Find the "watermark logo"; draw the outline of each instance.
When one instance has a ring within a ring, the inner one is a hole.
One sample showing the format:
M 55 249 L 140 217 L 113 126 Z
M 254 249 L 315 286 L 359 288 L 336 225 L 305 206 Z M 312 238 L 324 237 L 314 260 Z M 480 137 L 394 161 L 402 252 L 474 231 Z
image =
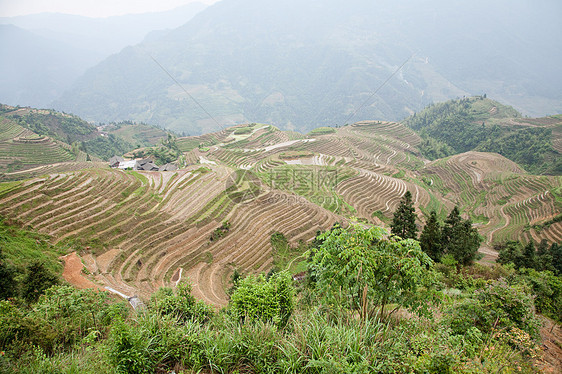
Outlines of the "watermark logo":
M 265 201 L 271 204 L 281 203 L 291 205 L 302 205 L 312 203 L 322 206 L 337 204 L 335 193 L 338 182 L 338 175 L 337 170 L 299 169 L 285 169 L 281 168 L 270 171 L 265 183 L 255 174 L 248 170 L 237 170 L 231 173 L 226 184 L 227 197 L 236 203 L 248 203 L 273 190 L 285 192 L 285 194 L 270 194 Z
M 266 189 L 259 177 L 249 170 L 240 169 L 231 173 L 227 179 L 225 189 L 228 198 L 236 203 L 247 203 L 253 201 L 266 191 Z
M 298 195 L 314 195 L 322 191 L 334 191 L 338 182 L 338 175 L 336 169 L 332 170 L 300 169 L 280 169 L 271 171 L 269 182 L 272 188 L 294 193 Z

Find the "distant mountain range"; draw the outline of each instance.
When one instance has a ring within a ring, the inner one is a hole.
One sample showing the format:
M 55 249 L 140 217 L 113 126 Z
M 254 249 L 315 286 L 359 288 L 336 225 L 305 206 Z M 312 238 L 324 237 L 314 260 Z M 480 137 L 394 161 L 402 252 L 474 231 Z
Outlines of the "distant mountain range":
M 47 107 L 66 90 L 70 87 L 72 83 L 90 67 L 94 66 L 110 55 L 118 52 L 126 46 L 140 43 L 143 39 L 156 30 L 173 29 L 185 23 L 207 6 L 201 3 L 193 3 L 170 11 L 154 13 L 98 18 L 91 18 L 66 14 L 46 13 L 14 17 L 0 17 L 0 42 L 2 46 L 2 56 L 0 60 L 0 102 L 26 106 Z
M 522 1 L 433 1 L 430 8 L 425 1 L 413 1 L 404 6 L 391 1 L 356 0 L 352 1 L 330 0 L 324 1 L 224 0 L 208 8 L 183 26 L 161 37 L 124 50 L 91 69 L 64 95 L 55 103 L 57 108 L 77 113 L 89 119 L 104 121 L 128 118 L 162 125 L 177 131 L 200 133 L 223 125 L 247 121 L 272 123 L 283 128 L 305 130 L 324 124 L 342 124 L 346 121 L 366 119 L 401 119 L 433 102 L 470 94 L 486 93 L 528 114 L 537 115 L 562 111 L 562 75 L 558 74 L 562 61 L 561 42 L 562 28 L 555 15 L 560 6 L 554 2 L 531 6 Z M 398 74 L 371 99 L 373 93 L 412 53 L 416 54 Z M 180 84 L 180 88 L 152 59 L 157 60 Z M 185 93 L 184 89 L 211 114 L 213 120 Z
M 562 5 L 554 0 L 533 4 L 522 0 L 474 1 L 410 1 L 406 4 L 385 0 L 319 1 L 223 0 L 205 9 L 184 25 L 166 33 L 153 33 L 140 44 L 123 49 L 85 72 L 52 106 L 57 109 L 75 113 L 88 120 L 99 121 L 135 120 L 155 124 L 192 135 L 215 130 L 228 125 L 245 122 L 266 122 L 283 128 L 304 131 L 326 124 L 342 124 L 367 119 L 401 120 L 431 103 L 452 98 L 484 93 L 514 107 L 525 115 L 539 116 L 562 112 L 562 76 L 559 68 L 562 64 L 562 25 L 558 20 Z M 395 75 L 391 75 L 406 61 L 405 66 Z M 374 94 L 388 78 L 388 83 Z
M 2 45 L 2 56 L 0 60 L 0 97 L 2 102 L 9 103 L 14 105 L 27 104 L 39 107 L 46 107 L 75 81 L 86 69 L 92 65 L 92 60 L 100 56 L 91 51 L 78 49 L 61 42 L 49 39 L 12 25 L 0 25 L 0 45 Z
M 204 3 L 194 2 L 168 11 L 98 18 L 56 13 L 44 13 L 13 17 L 0 17 L 0 24 L 10 24 L 30 31 L 47 38 L 65 43 L 72 47 L 91 50 L 105 57 L 118 52 L 126 46 L 140 43 L 151 32 L 157 30 L 167 30 L 176 28 L 186 23 L 196 14 L 207 7 Z

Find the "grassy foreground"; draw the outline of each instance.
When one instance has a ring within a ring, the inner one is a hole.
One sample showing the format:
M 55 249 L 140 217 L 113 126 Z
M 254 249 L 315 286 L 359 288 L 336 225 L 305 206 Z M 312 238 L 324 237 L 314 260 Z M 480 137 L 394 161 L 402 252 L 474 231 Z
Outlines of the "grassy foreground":
M 417 241 L 392 239 L 382 229 L 354 227 L 320 234 L 308 255 L 307 278 L 296 284 L 287 273 L 233 278 L 229 307 L 217 311 L 193 298 L 189 283 L 182 283 L 175 289 L 160 289 L 143 308 L 134 311 L 123 301 L 114 299 L 104 292 L 81 290 L 59 283 L 44 291 L 37 301 L 27 298 L 20 292 L 0 302 L 0 372 L 5 373 L 371 373 L 538 373 L 544 364 L 539 335 L 540 323 L 536 313 L 545 310 L 561 310 L 562 280 L 550 272 L 531 272 L 508 265 L 458 267 L 441 263 L 436 265 L 420 250 Z M 10 257 L 2 257 L 2 271 L 14 264 Z M 355 265 L 346 270 L 339 260 Z

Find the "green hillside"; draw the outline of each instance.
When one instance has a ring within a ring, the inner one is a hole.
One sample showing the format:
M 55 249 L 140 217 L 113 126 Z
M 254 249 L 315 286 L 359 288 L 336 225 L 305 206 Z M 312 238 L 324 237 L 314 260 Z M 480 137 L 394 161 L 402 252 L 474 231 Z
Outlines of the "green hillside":
M 562 331 L 550 318 L 559 321 L 562 294 L 560 248 L 562 237 L 562 177 L 528 174 L 514 162 L 496 153 L 469 151 L 430 162 L 419 150 L 425 140 L 401 122 L 364 121 L 340 127 L 324 127 L 304 135 L 257 123 L 230 127 L 214 133 L 177 139 L 172 134 L 150 150 L 155 155 L 181 157 L 178 171 L 125 171 L 87 161 L 42 166 L 20 173 L 21 181 L 0 183 L 0 276 L 0 334 L 0 372 L 163 373 L 175 372 L 320 373 L 328 372 L 383 373 L 452 373 L 511 372 L 535 373 L 556 367 L 557 347 L 562 345 Z M 407 204 L 410 238 L 426 230 L 429 215 L 435 217 L 433 233 L 419 238 L 424 244 L 392 236 L 382 227 L 394 226 L 396 213 Z M 486 118 L 509 130 L 515 126 L 538 129 L 556 125 L 558 119 L 506 118 Z M 40 136 L 5 118 L 0 138 L 8 142 Z M 63 278 L 79 290 L 64 284 L 50 273 L 60 271 L 57 255 L 66 253 Z M 30 256 L 43 260 L 44 267 L 29 261 Z M 38 286 L 59 282 L 47 290 Z M 136 311 L 125 306 L 128 299 Z M 539 318 L 547 324 L 540 329 Z
M 20 125 L 40 135 L 48 136 L 61 141 L 71 144 L 77 141 L 85 141 L 93 138 L 97 136 L 97 130 L 95 126 L 87 122 L 76 116 L 51 110 L 15 107 L 0 104 L 0 114 L 4 117 L 10 119 Z
M 136 123 L 129 121 L 123 121 L 125 122 L 113 123 L 103 126 L 103 131 L 113 135 L 121 139 L 127 143 L 137 148 L 154 146 L 167 137 L 168 131 L 162 129 L 154 126 L 141 123 Z
M 439 158 L 474 150 L 478 151 L 499 153 L 522 166 L 528 171 L 535 174 L 551 174 L 558 175 L 562 174 L 562 158 L 557 147 L 562 121 L 554 117 L 550 117 L 550 121 L 545 121 L 522 118 L 521 114 L 512 108 L 481 96 L 475 96 L 431 105 L 422 111 L 413 115 L 404 121 L 406 125 L 418 132 L 424 140 L 420 146 L 420 150 L 425 157 L 433 160 Z
M 0 116 L 0 172 L 12 172 L 24 169 L 32 168 L 40 165 L 72 161 L 78 156 L 74 155 L 70 146 L 62 142 L 57 141 L 47 136 L 41 136 L 21 126 L 10 119 Z
M 0 161 L 0 170 L 11 172 L 33 166 L 71 161 L 87 161 L 106 160 L 115 155 L 121 155 L 138 148 L 155 146 L 167 137 L 168 132 L 157 127 L 141 123 L 137 124 L 129 121 L 104 125 L 99 128 L 77 116 L 51 110 L 16 107 L 0 104 L 0 130 L 3 134 L 3 156 L 4 162 Z M 56 144 L 39 150 L 33 150 L 40 143 Z M 12 163 L 7 161 L 11 158 L 15 158 Z M 25 140 L 21 137 L 25 132 Z M 42 157 L 37 157 L 38 152 Z
M 122 154 L 132 149 L 132 145 L 120 138 L 113 135 L 103 136 L 95 126 L 74 115 L 59 112 L 51 110 L 15 107 L 0 104 L 0 118 L 5 121 L 5 126 L 11 126 L 10 123 L 21 127 L 44 139 L 50 139 L 69 151 L 72 156 L 67 158 L 55 157 L 49 159 L 50 155 L 46 155 L 41 161 L 34 164 L 44 164 L 64 161 L 102 159 L 107 159 L 116 154 Z M 14 156 L 20 151 L 25 152 L 22 147 L 15 147 L 20 149 L 14 151 Z

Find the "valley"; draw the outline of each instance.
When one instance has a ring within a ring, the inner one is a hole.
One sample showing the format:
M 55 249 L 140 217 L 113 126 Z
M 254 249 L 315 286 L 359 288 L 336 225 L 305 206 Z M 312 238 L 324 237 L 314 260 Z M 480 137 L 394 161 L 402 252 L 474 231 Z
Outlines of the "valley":
M 0 4 L 0 244 L 0 374 L 82 373 L 86 374 L 353 373 L 485 373 L 562 374 L 562 49 L 562 2 L 513 0 L 427 1 L 174 0 L 157 2 L 73 1 L 42 2 L 24 0 Z
M 239 125 L 201 136 L 177 138 L 175 142 L 186 161 L 186 167 L 170 172 L 112 170 L 106 163 L 53 158 L 58 163 L 35 166 L 16 172 L 4 171 L 3 178 L 11 181 L 0 184 L 0 215 L 10 222 L 45 233 L 70 253 L 76 251 L 87 269 L 86 277 L 100 286 L 109 287 L 127 295 L 137 295 L 146 299 L 161 286 L 173 286 L 182 278 L 190 278 L 195 296 L 211 305 L 224 306 L 229 301 L 225 291 L 234 268 L 243 273 L 267 272 L 272 268 L 274 255 L 270 240 L 274 232 L 282 233 L 293 247 L 312 240 L 318 231 L 328 230 L 335 222 L 349 222 L 353 217 L 361 222 L 387 226 L 402 196 L 408 190 L 412 194 L 419 228 L 423 225 L 430 211 L 435 210 L 442 219 L 456 205 L 461 207 L 463 216 L 472 220 L 485 240 L 481 250 L 485 261 L 494 261 L 493 245 L 508 240 L 560 242 L 562 238 L 562 223 L 554 218 L 561 215 L 562 181 L 561 176 L 531 175 L 515 163 L 496 153 L 470 151 L 434 161 L 424 158 L 418 147 L 424 139 L 401 123 L 380 121 L 365 121 L 342 127 L 321 129 L 306 135 L 283 131 L 269 125 L 257 124 Z M 33 138 L 33 133 L 2 121 L 1 133 L 6 144 L 21 147 L 23 153 L 34 155 L 26 143 L 20 144 L 16 139 Z M 212 234 L 227 222 L 229 227 L 216 239 Z M 29 142 L 46 153 L 43 142 Z

